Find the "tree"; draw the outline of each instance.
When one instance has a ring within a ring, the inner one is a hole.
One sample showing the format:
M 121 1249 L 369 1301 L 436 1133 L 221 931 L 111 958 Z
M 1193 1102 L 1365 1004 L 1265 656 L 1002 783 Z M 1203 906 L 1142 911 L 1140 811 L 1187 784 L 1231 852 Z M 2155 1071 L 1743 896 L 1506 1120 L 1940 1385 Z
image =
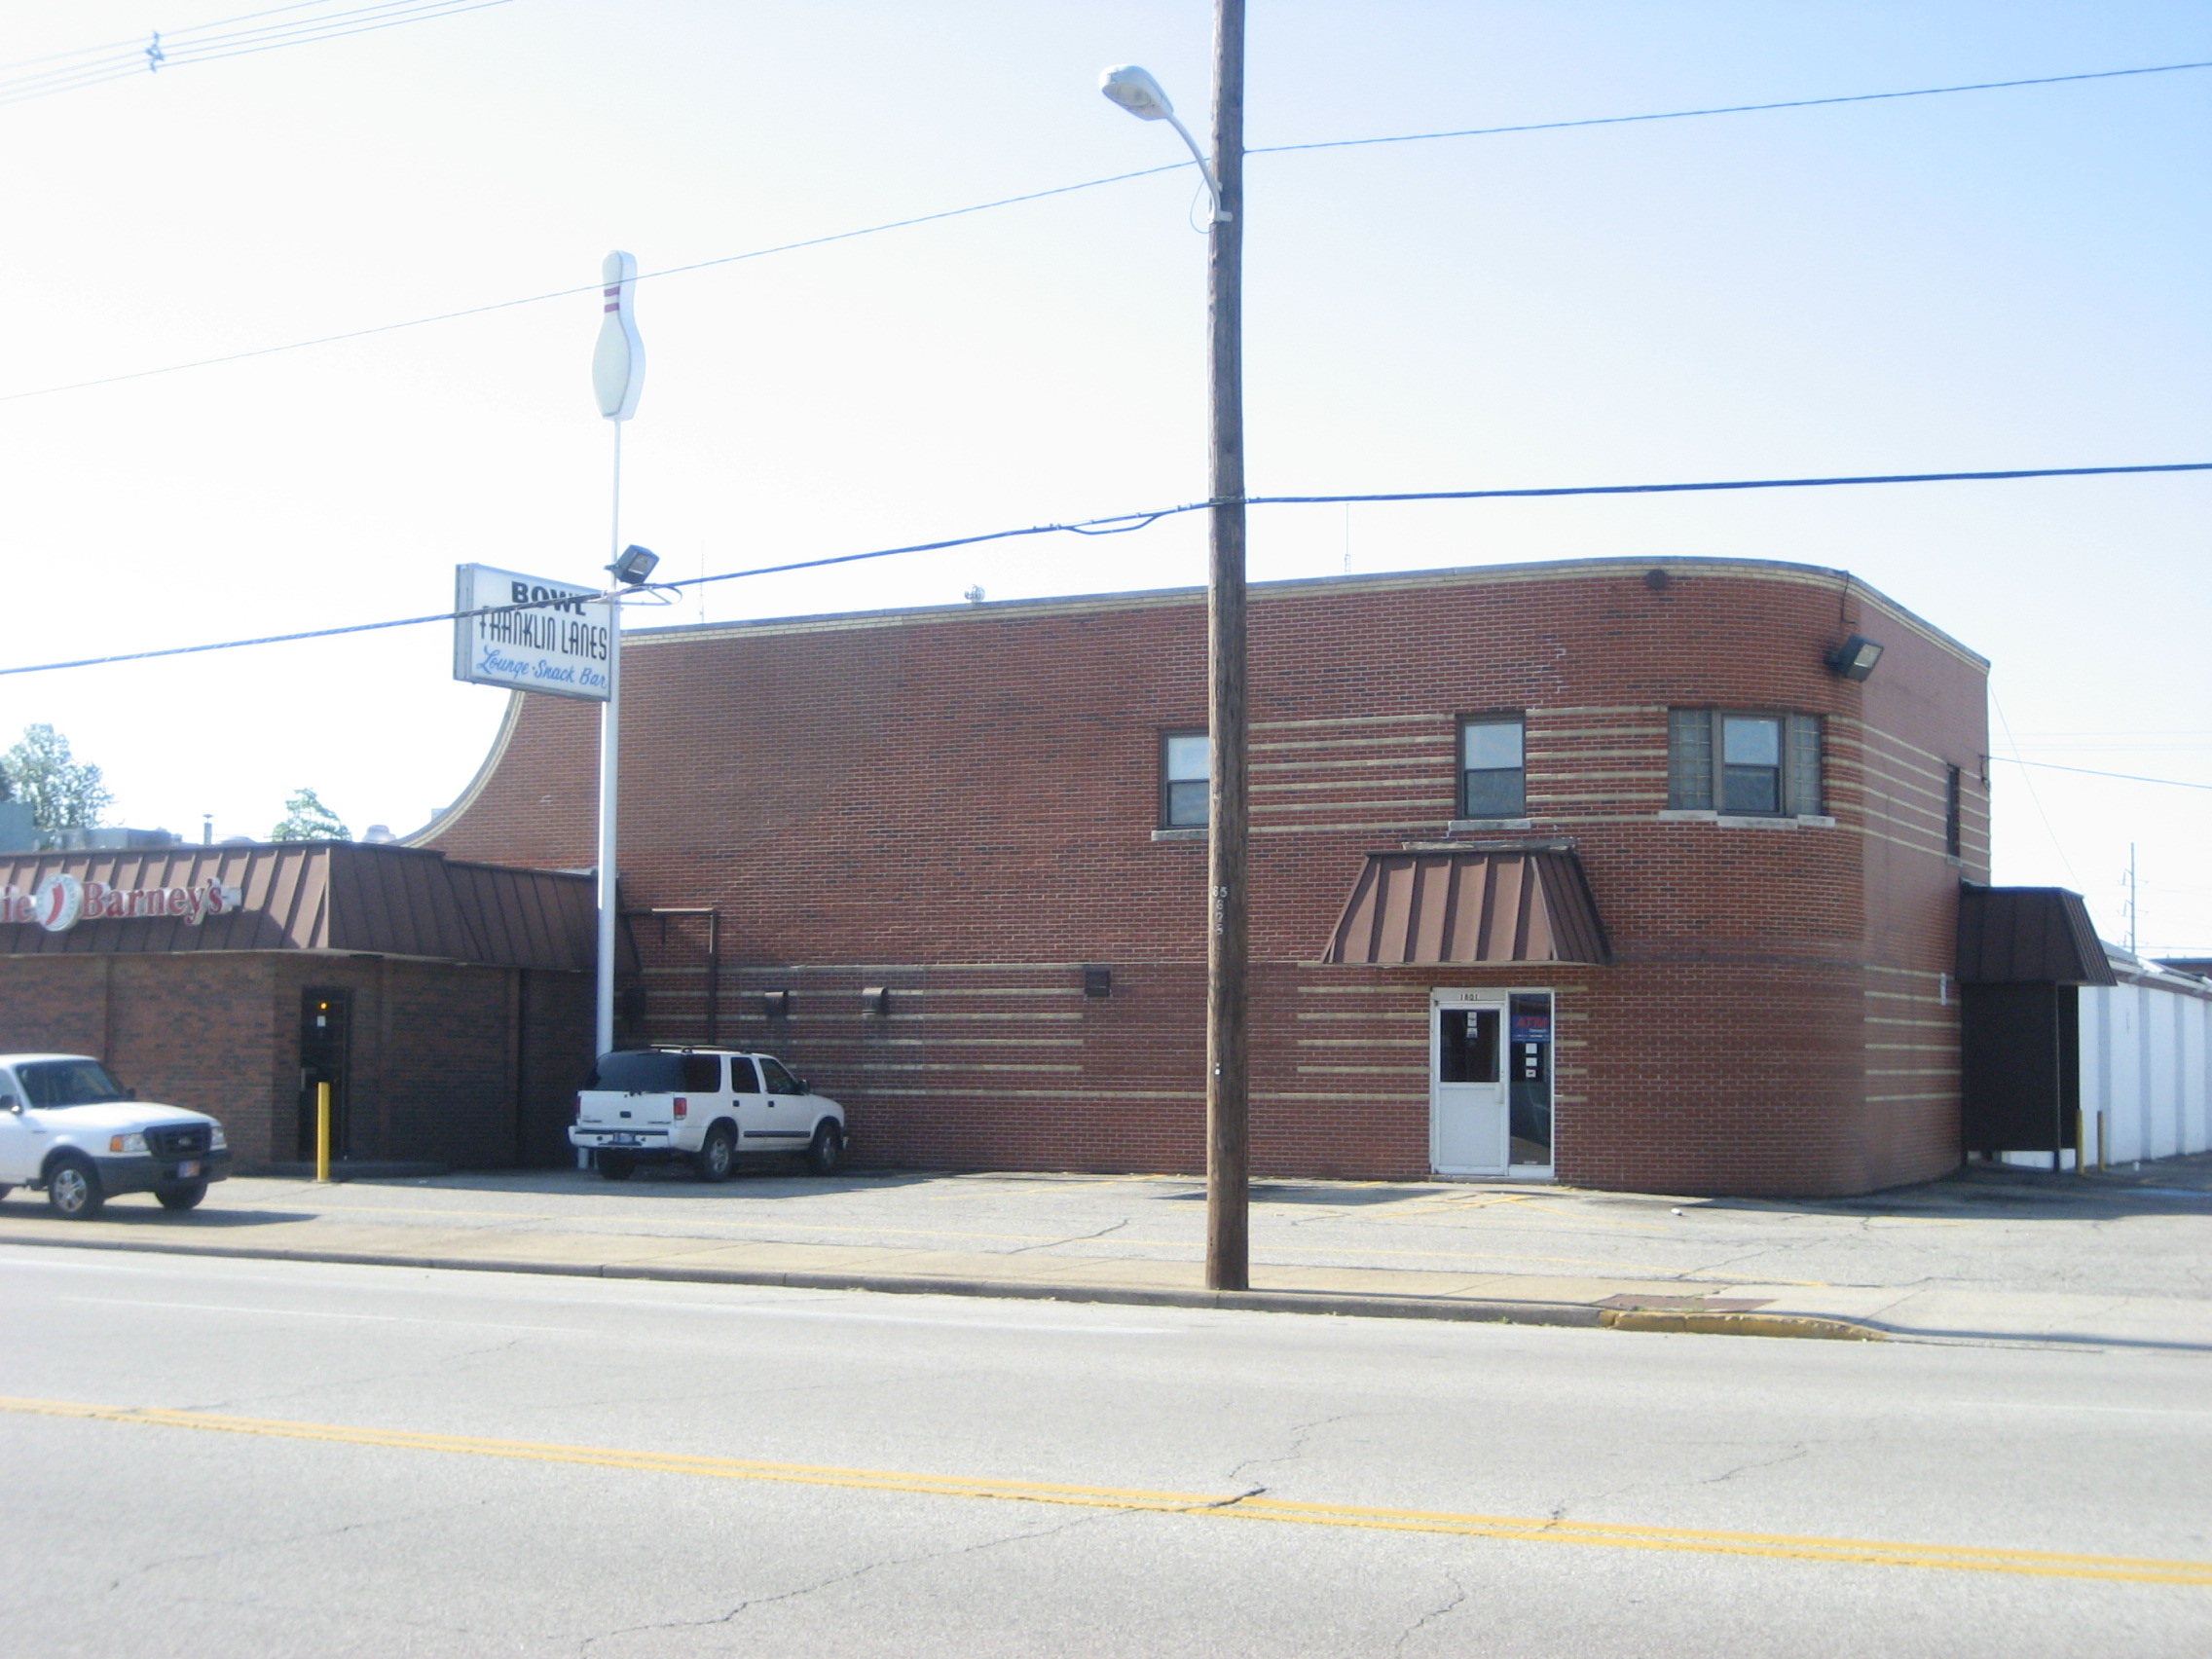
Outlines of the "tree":
M 271 841 L 351 841 L 350 831 L 312 790 L 303 788 L 286 799 L 287 816 L 271 830 Z
M 113 798 L 98 766 L 75 761 L 68 741 L 51 723 L 27 725 L 20 741 L 0 757 L 0 777 L 6 780 L 0 798 L 16 798 L 32 805 L 34 825 L 47 833 L 96 827 Z

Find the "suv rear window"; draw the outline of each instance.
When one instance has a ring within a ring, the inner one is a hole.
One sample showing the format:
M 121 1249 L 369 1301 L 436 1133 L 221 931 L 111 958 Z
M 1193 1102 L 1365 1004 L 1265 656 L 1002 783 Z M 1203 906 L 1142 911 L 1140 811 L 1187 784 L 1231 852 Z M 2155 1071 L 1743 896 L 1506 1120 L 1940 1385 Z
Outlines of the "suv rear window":
M 585 1089 L 648 1093 L 716 1092 L 720 1088 L 721 1063 L 719 1055 L 676 1053 L 658 1051 L 629 1051 L 603 1054 L 584 1085 Z
M 87 1058 L 20 1064 L 16 1069 L 28 1104 L 39 1109 L 121 1101 L 125 1092 L 100 1063 Z

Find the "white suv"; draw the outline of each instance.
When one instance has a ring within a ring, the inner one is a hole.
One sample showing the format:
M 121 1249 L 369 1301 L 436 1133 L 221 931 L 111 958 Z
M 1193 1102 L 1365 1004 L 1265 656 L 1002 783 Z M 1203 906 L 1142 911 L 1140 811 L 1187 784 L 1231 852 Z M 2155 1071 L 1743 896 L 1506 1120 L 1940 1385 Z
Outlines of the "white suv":
M 16 1185 L 44 1189 L 53 1211 L 71 1220 L 95 1217 L 109 1196 L 151 1191 L 166 1208 L 188 1211 L 202 1201 L 209 1182 L 227 1178 L 232 1161 L 221 1124 L 210 1116 L 183 1108 L 136 1101 L 94 1057 L 57 1053 L 0 1054 L 0 1197 Z
M 836 1102 L 814 1093 L 771 1055 L 715 1050 L 644 1049 L 603 1053 L 577 1097 L 576 1117 L 569 1134 L 572 1146 L 592 1152 L 599 1171 L 609 1180 L 627 1179 L 641 1161 L 687 1161 L 700 1180 L 725 1180 L 739 1156 L 801 1152 L 815 1173 L 828 1175 L 840 1164 L 846 1138 L 844 1110 Z

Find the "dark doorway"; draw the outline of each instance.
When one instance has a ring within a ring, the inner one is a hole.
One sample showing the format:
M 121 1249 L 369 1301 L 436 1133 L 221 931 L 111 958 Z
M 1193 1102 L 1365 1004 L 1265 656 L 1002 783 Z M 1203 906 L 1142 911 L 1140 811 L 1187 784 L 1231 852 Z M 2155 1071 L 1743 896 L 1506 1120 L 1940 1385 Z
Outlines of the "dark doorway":
M 302 992 L 300 1034 L 300 1083 L 297 1158 L 312 1162 L 316 1157 L 317 1084 L 328 1083 L 331 1090 L 331 1155 L 334 1160 L 350 1157 L 350 992 L 343 988 L 310 988 Z
M 2044 981 L 1962 985 L 1963 1141 L 1966 1152 L 2046 1151 L 2055 1155 L 2076 1148 L 2080 1104 L 2079 1005 L 2077 985 Z

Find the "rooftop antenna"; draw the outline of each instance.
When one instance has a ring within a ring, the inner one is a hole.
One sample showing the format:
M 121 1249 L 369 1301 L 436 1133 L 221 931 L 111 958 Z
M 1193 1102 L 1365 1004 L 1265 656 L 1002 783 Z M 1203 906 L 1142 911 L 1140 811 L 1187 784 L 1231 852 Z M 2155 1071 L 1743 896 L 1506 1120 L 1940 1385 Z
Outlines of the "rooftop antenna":
M 2126 946 L 2131 955 L 2137 950 L 2137 845 L 2130 842 L 2129 863 L 2126 873 L 2127 897 L 2126 906 L 2127 924 Z

